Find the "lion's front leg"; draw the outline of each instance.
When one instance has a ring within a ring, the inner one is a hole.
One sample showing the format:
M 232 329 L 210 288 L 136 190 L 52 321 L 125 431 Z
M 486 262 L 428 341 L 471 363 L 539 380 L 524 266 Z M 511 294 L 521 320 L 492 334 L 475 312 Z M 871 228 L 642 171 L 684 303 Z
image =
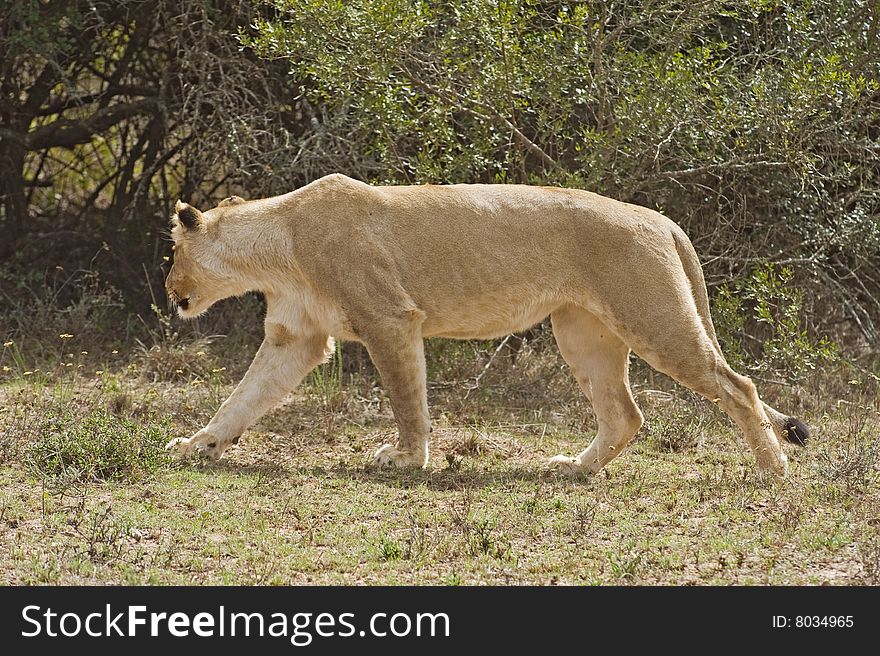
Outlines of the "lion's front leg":
M 195 454 L 218 460 L 227 448 L 236 442 L 243 431 L 277 403 L 292 389 L 299 384 L 305 375 L 324 360 L 332 350 L 332 342 L 327 335 L 295 335 L 275 324 L 267 325 L 266 336 L 244 378 L 206 426 L 189 438 L 177 438 L 169 442 L 166 448 L 179 457 Z
M 379 371 L 390 400 L 399 432 L 397 444 L 384 444 L 374 455 L 374 463 L 384 466 L 411 467 L 425 468 L 429 455 L 428 438 L 430 427 L 427 399 L 425 363 L 423 341 L 416 325 L 398 330 L 388 330 L 381 338 L 365 339 L 365 344 L 374 363 Z

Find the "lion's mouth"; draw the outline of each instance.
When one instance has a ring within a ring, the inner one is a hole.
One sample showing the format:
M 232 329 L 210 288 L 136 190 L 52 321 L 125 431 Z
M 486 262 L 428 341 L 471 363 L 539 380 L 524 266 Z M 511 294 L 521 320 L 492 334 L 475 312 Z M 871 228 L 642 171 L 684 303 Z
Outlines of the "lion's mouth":
M 181 298 L 176 292 L 172 290 L 168 290 L 168 296 L 170 301 L 184 311 L 188 310 L 190 303 L 190 297 Z

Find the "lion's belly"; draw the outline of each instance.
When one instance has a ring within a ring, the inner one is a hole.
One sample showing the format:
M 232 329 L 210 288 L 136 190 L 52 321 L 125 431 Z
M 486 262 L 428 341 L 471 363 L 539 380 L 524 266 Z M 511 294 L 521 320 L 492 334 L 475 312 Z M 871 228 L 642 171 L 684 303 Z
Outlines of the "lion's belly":
M 489 339 L 528 329 L 541 321 L 561 304 L 561 300 L 545 298 L 529 302 L 493 302 L 487 299 L 480 302 L 463 303 L 457 307 L 430 312 L 423 325 L 423 336 L 428 337 L 444 337 L 458 339 Z

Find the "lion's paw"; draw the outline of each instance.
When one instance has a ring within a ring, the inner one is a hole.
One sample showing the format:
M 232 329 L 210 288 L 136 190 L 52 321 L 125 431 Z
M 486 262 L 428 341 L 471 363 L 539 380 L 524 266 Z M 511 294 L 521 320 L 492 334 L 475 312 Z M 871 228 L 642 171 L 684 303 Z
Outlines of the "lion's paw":
M 189 438 L 176 438 L 168 442 L 165 449 L 170 452 L 173 457 L 182 459 L 187 457 L 196 456 L 207 459 L 218 460 L 224 453 L 230 442 L 223 442 L 210 433 L 200 431 Z
M 779 453 L 777 457 L 759 458 L 757 462 L 757 478 L 763 482 L 772 482 L 780 479 L 786 477 L 788 470 L 788 457 L 783 453 Z
M 171 456 L 177 458 L 185 458 L 189 453 L 191 441 L 191 438 L 183 438 L 179 437 L 171 440 L 165 445 L 165 450 L 170 453 Z
M 546 465 L 549 470 L 559 474 L 572 476 L 587 473 L 589 473 L 588 468 L 580 464 L 576 458 L 560 455 L 550 458 Z
M 385 444 L 377 450 L 373 457 L 374 464 L 383 467 L 412 467 L 423 468 L 427 465 L 428 457 L 427 453 L 404 451 L 391 444 Z

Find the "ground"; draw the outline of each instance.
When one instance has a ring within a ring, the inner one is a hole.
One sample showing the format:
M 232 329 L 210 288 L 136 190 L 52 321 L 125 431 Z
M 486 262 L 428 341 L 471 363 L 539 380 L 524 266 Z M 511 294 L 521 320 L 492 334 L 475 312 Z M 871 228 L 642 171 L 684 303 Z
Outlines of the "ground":
M 493 347 L 431 345 L 428 360 L 443 361 L 449 348 L 471 349 L 472 368 L 465 379 L 435 365 L 429 372 L 433 426 L 431 460 L 425 471 L 380 471 L 369 464 L 374 449 L 395 435 L 390 407 L 374 374 L 326 365 L 250 431 L 218 462 L 172 461 L 161 448 L 169 439 L 198 430 L 232 388 L 256 345 L 232 358 L 206 342 L 140 347 L 97 356 L 77 351 L 76 337 L 62 337 L 67 354 L 43 370 L 28 370 L 14 343 L 4 347 L 4 377 L 0 379 L 0 583 L 7 584 L 669 584 L 880 584 L 880 419 L 871 374 L 847 380 L 830 395 L 831 384 L 758 385 L 770 402 L 810 422 L 815 437 L 808 448 L 787 447 L 791 474 L 783 481 L 761 482 L 742 438 L 718 409 L 634 362 L 633 389 L 648 421 L 632 445 L 598 476 L 569 479 L 544 470 L 545 460 L 558 453 L 577 454 L 596 431 L 591 411 L 552 348 L 497 355 Z

